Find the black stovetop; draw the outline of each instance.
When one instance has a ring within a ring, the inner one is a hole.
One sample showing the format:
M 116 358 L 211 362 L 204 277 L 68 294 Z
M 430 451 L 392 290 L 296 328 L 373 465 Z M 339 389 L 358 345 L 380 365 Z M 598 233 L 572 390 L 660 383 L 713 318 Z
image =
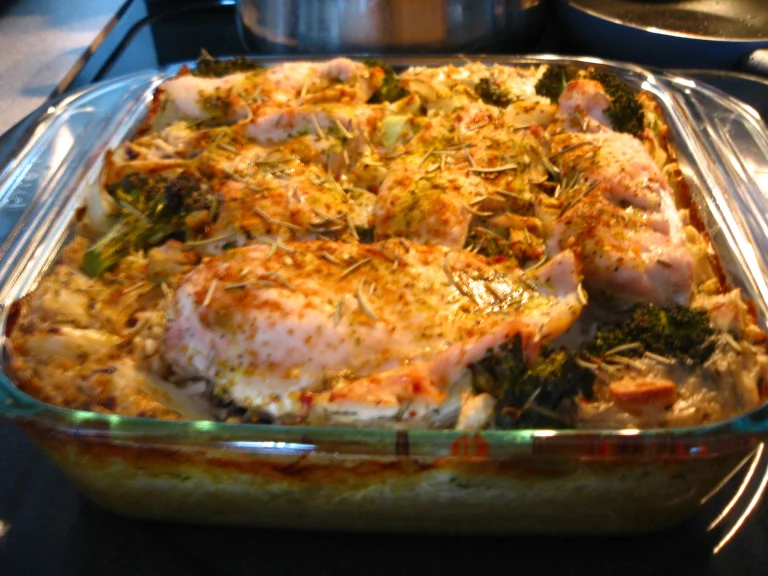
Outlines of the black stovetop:
M 56 93 L 86 86 L 97 81 L 143 70 L 163 68 L 174 63 L 196 60 L 203 48 L 215 56 L 229 56 L 243 53 L 244 49 L 237 32 L 234 0 L 128 0 L 110 24 L 104 37 L 94 50 L 86 54 L 57 88 Z
M 759 574 L 767 571 L 768 509 L 759 505 L 748 516 L 750 502 L 760 497 L 755 488 L 766 471 L 764 464 L 757 467 L 752 482 L 720 524 L 710 531 L 707 526 L 727 507 L 744 475 L 740 474 L 690 521 L 659 535 L 617 538 L 451 537 L 404 535 L 365 535 L 186 526 L 128 520 L 103 511 L 78 494 L 72 483 L 20 432 L 6 423 L 0 423 L 0 520 L 8 525 L 6 536 L 0 536 L 0 574 L 124 575 L 299 574 L 365 572 L 371 574 L 484 574 L 488 573 L 553 574 L 695 574 L 700 575 Z M 57 93 L 135 71 L 162 67 L 196 58 L 202 48 L 219 57 L 244 52 L 235 24 L 234 1 L 130 0 L 120 10 L 97 47 L 86 55 L 62 82 Z M 766 102 L 766 89 L 734 79 L 711 76 L 707 80 L 721 83 L 723 88 L 757 104 Z M 554 24 L 548 28 L 534 52 L 578 53 L 578 49 L 565 45 Z M 13 141 L 20 141 L 31 121 L 21 124 L 0 143 L 0 151 L 13 150 Z M 720 551 L 713 551 L 742 520 L 743 524 Z

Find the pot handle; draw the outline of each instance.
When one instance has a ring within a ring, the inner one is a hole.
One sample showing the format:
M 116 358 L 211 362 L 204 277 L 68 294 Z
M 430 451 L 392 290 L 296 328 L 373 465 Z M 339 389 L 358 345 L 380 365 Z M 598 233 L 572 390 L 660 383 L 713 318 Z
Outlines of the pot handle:
M 747 72 L 764 77 L 768 77 L 768 49 L 758 49 L 742 59 L 740 68 Z

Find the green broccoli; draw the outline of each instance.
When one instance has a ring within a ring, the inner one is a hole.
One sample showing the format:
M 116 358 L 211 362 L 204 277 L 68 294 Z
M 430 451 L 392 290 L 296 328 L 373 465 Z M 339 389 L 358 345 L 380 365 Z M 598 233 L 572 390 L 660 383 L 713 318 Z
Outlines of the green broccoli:
M 137 250 L 146 243 L 149 227 L 145 226 L 144 222 L 133 217 L 128 216 L 123 218 L 105 235 L 85 252 L 82 262 L 83 272 L 92 277 L 97 277 L 114 265 L 133 250 Z
M 639 136 L 643 128 L 643 111 L 635 92 L 630 86 L 615 74 L 606 71 L 593 68 L 582 70 L 572 66 L 549 66 L 537 83 L 535 89 L 537 94 L 548 98 L 553 102 L 557 102 L 563 90 L 568 83 L 579 78 L 587 78 L 600 82 L 611 101 L 606 111 L 606 115 L 610 120 L 615 131 L 630 133 L 635 136 Z
M 507 341 L 494 350 L 490 349 L 483 358 L 469 366 L 472 378 L 473 389 L 478 393 L 488 393 L 496 398 L 500 397 L 505 386 L 510 382 L 519 382 L 527 370 L 520 335 L 515 335 L 513 339 Z
M 614 74 L 599 70 L 590 70 L 588 77 L 601 83 L 611 102 L 606 111 L 607 117 L 611 120 L 614 130 L 631 134 L 638 137 L 643 129 L 643 110 L 635 92 L 629 85 Z
M 173 180 L 161 176 L 130 173 L 121 181 L 108 187 L 107 191 L 121 207 L 121 216 L 118 222 L 83 255 L 82 268 L 90 277 L 95 277 L 109 269 L 131 252 L 159 244 L 169 237 L 179 234 L 185 230 L 185 217 L 194 212 L 204 210 L 215 211 L 216 199 L 202 188 L 200 182 L 191 175 L 183 173 Z
M 628 317 L 611 328 L 599 330 L 592 341 L 587 345 L 585 351 L 590 355 L 600 357 L 613 348 L 627 344 L 640 343 L 642 347 L 622 353 L 626 355 L 638 355 L 646 351 L 672 358 L 682 358 L 699 363 L 706 361 L 715 349 L 711 338 L 714 332 L 710 325 L 706 311 L 688 308 L 678 303 L 663 307 L 647 304 L 635 306 Z
M 200 77 L 214 77 L 218 78 L 237 73 L 251 71 L 263 67 L 257 60 L 241 57 L 222 59 L 216 58 L 204 51 L 200 58 L 196 61 L 196 67 L 189 72 L 193 75 Z
M 563 407 L 563 402 L 580 396 L 590 401 L 594 396 L 595 373 L 577 360 L 578 355 L 563 348 L 555 350 L 545 346 L 532 367 L 527 368 L 521 339 L 519 335 L 493 350 L 489 350 L 485 357 L 469 366 L 473 390 L 477 393 L 488 393 L 497 399 L 494 423 L 500 429 L 559 428 L 572 427 L 572 422 Z M 639 344 L 642 346 L 623 350 L 622 355 L 637 356 L 646 351 L 674 358 L 686 358 L 693 362 L 704 362 L 714 351 L 713 332 L 706 312 L 673 304 L 669 306 L 641 305 L 635 306 L 624 320 L 609 328 L 599 330 L 595 337 L 582 349 L 587 355 L 600 357 L 613 348 L 628 344 Z
M 505 108 L 510 105 L 513 101 L 506 90 L 488 78 L 484 78 L 479 81 L 475 87 L 475 93 L 484 103 L 498 107 Z
M 507 429 L 542 428 L 557 428 L 572 427 L 567 417 L 558 413 L 563 401 L 581 395 L 591 399 L 595 377 L 593 372 L 578 365 L 573 354 L 563 349 L 556 351 L 549 349 L 543 350 L 533 367 L 528 369 L 525 362 L 521 339 L 519 335 L 503 344 L 479 361 L 470 365 L 473 389 L 478 393 L 487 392 L 498 399 L 495 412 L 495 424 L 497 428 Z
M 381 60 L 365 60 L 364 63 L 368 68 L 379 68 L 383 70 L 384 74 L 384 79 L 382 85 L 373 94 L 368 101 L 370 103 L 395 102 L 409 95 L 408 91 L 400 85 L 397 75 L 393 68 Z
M 495 423 L 497 428 L 507 429 L 546 428 L 572 428 L 572 423 L 568 417 L 560 411 L 563 402 L 581 395 L 587 398 L 592 398 L 595 374 L 576 363 L 574 355 L 564 349 L 558 351 L 544 350 L 533 367 L 525 373 L 521 380 L 507 383 L 496 407 Z
M 554 66 L 550 65 L 535 85 L 535 90 L 537 94 L 548 98 L 553 102 L 557 102 L 563 90 L 568 83 L 582 75 L 582 71 L 575 67 L 571 66 Z

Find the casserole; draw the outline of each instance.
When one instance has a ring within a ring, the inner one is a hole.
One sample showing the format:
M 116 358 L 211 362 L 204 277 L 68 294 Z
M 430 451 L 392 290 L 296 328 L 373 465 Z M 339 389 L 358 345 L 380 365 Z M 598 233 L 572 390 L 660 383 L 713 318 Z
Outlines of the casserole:
M 707 494 L 748 455 L 755 441 L 753 433 L 759 428 L 764 408 L 731 421 L 691 429 L 605 432 L 484 431 L 473 434 L 431 430 L 343 430 L 318 428 L 220 424 L 208 422 L 160 422 L 52 408 L 27 397 L 5 381 L 5 412 L 35 437 L 93 498 L 113 509 L 132 515 L 201 522 L 254 523 L 287 526 L 428 530 L 571 532 L 643 531 L 668 526 L 690 514 Z M 685 80 L 654 75 L 635 67 L 610 66 L 632 85 L 650 91 L 659 102 L 672 129 L 681 164 L 727 274 L 753 299 L 762 319 L 765 311 L 764 261 L 753 248 L 765 240 L 759 225 L 764 210 L 749 214 L 742 208 L 762 206 L 760 187 L 748 174 L 760 174 L 765 139 L 756 115 L 737 102 Z M 68 101 L 6 177 L 4 194 L 31 172 L 34 160 L 46 160 L 44 152 L 61 155 L 69 137 L 75 142 L 65 163 L 53 162 L 20 227 L 4 248 L 2 301 L 6 309 L 10 303 L 34 286 L 65 240 L 85 187 L 67 195 L 98 177 L 100 152 L 119 143 L 141 118 L 153 88 L 164 78 L 147 75 L 100 86 Z M 89 133 L 98 125 L 98 139 L 84 146 L 71 132 Z M 501 59 L 501 63 L 522 64 L 551 61 L 552 57 Z M 702 133 L 695 126 L 709 126 L 719 121 L 717 136 Z M 104 123 L 104 109 L 123 111 Z M 702 161 L 706 153 L 716 160 L 712 165 Z M 114 103 L 117 93 L 127 101 Z

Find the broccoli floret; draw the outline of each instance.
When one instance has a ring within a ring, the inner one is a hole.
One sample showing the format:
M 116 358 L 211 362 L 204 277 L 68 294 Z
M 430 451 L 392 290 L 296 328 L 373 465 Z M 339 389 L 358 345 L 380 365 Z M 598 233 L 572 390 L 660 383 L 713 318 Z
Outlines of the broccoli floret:
M 629 85 L 614 74 L 599 70 L 590 70 L 588 77 L 601 83 L 612 102 L 607 109 L 606 113 L 616 131 L 629 133 L 635 136 L 639 136 L 643 128 L 643 111 L 635 92 Z
M 495 426 L 503 429 L 546 428 L 563 428 L 573 426 L 567 417 L 559 413 L 562 401 L 581 395 L 591 399 L 595 376 L 593 372 L 578 365 L 573 354 L 565 350 L 554 351 L 549 349 L 544 350 L 531 369 L 526 367 L 521 340 L 519 335 L 487 354 L 484 358 L 470 366 L 473 388 L 477 393 L 486 392 L 498 399 L 495 412 Z
M 379 60 L 365 60 L 364 63 L 368 68 L 380 68 L 384 73 L 384 79 L 381 86 L 376 90 L 368 101 L 370 103 L 394 102 L 402 99 L 409 95 L 408 91 L 400 85 L 397 75 L 393 68 L 384 62 Z
M 581 395 L 587 398 L 592 398 L 595 376 L 593 372 L 578 365 L 573 354 L 563 349 L 558 351 L 544 351 L 532 368 L 525 373 L 521 380 L 507 383 L 496 407 L 495 423 L 498 428 L 507 429 L 544 428 L 570 428 L 573 424 L 569 418 L 559 410 L 563 402 Z
M 113 266 L 132 251 L 137 249 L 144 245 L 149 228 L 144 226 L 144 222 L 133 217 L 125 217 L 112 227 L 109 232 L 97 242 L 83 255 L 82 266 L 85 273 L 93 278 L 98 276 Z
M 260 63 L 256 60 L 243 57 L 239 57 L 224 59 L 219 59 L 212 56 L 206 52 L 203 52 L 202 56 L 197 60 L 195 68 L 190 71 L 192 75 L 200 77 L 214 77 L 218 78 L 237 73 L 251 71 L 262 67 Z
M 484 103 L 498 107 L 505 108 L 511 104 L 513 100 L 509 96 L 508 92 L 502 87 L 488 78 L 484 78 L 479 81 L 475 87 L 475 91 L 477 95 Z
M 514 338 L 502 344 L 494 350 L 489 350 L 485 357 L 469 366 L 473 387 L 476 392 L 480 393 L 487 392 L 498 399 L 501 395 L 506 383 L 520 381 L 527 370 L 521 340 L 518 334 Z
M 629 317 L 612 328 L 600 330 L 586 348 L 586 352 L 591 355 L 600 357 L 613 348 L 626 344 L 639 343 L 642 347 L 622 353 L 626 355 L 640 355 L 644 350 L 672 358 L 681 358 L 700 363 L 706 361 L 715 349 L 711 339 L 714 332 L 710 325 L 706 311 L 688 308 L 679 304 L 673 304 L 663 307 L 647 304 L 634 307 Z
M 108 233 L 93 245 L 84 255 L 82 263 L 83 270 L 90 276 L 95 277 L 109 269 L 131 252 L 158 244 L 170 237 L 185 231 L 185 216 L 197 211 L 208 210 L 214 219 L 217 202 L 215 196 L 202 188 L 199 181 L 191 175 L 183 173 L 173 180 L 160 176 L 130 173 L 121 181 L 108 187 L 107 191 L 117 202 L 121 208 L 121 217 Z
M 549 66 L 542 76 L 535 85 L 535 90 L 538 95 L 549 98 L 552 102 L 556 103 L 566 85 L 573 80 L 579 77 L 581 73 L 580 69 L 570 66 Z
M 568 83 L 579 78 L 588 78 L 600 82 L 611 101 L 606 113 L 616 131 L 629 133 L 635 136 L 639 136 L 643 128 L 643 111 L 635 92 L 628 84 L 612 73 L 592 68 L 583 71 L 571 66 L 550 66 L 544 73 L 537 83 L 535 89 L 537 94 L 548 98 L 553 102 L 557 102 L 563 90 Z

